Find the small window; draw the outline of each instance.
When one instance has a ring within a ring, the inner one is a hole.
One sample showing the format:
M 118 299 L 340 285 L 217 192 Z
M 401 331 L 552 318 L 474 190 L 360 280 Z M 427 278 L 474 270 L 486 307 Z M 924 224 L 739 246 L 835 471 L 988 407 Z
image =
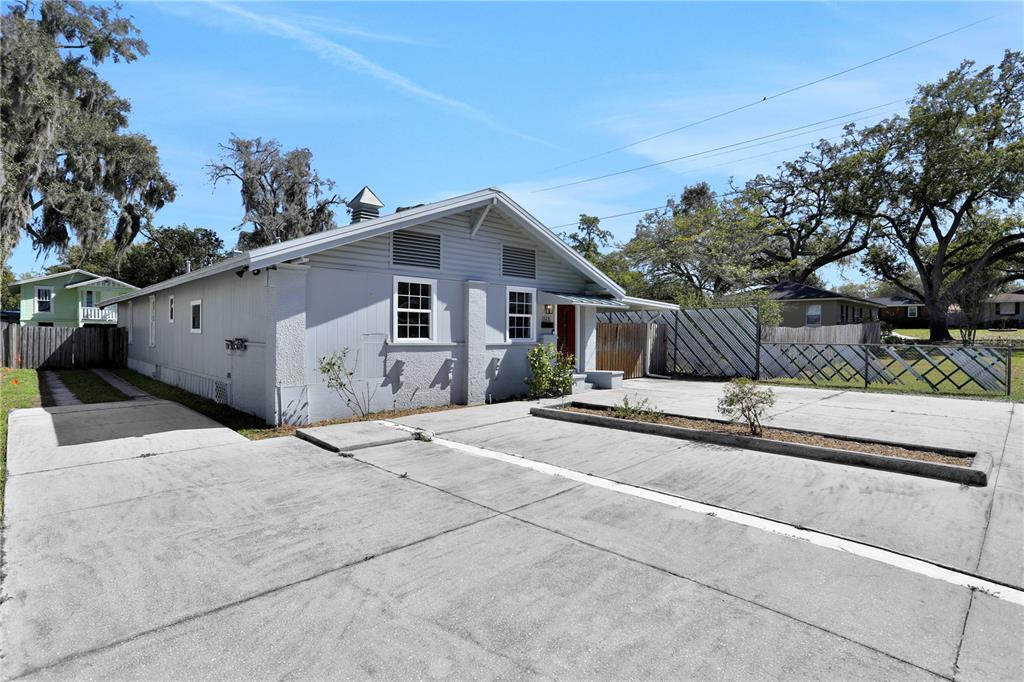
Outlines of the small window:
M 509 342 L 532 342 L 534 338 L 535 300 L 536 290 L 513 287 L 507 287 L 507 336 Z
M 503 245 L 502 248 L 502 276 L 532 279 L 536 279 L 536 252 L 531 249 L 526 249 Z
M 168 322 L 174 324 L 174 296 L 170 295 L 168 299 Z
M 51 287 L 37 287 L 35 290 L 36 312 L 39 313 L 52 313 L 52 307 L 53 291 Z
M 434 340 L 434 318 L 436 281 L 420 279 L 396 277 L 394 295 L 394 320 L 393 337 L 395 341 L 420 342 L 428 342 Z
M 843 324 L 847 323 L 849 320 L 849 305 L 840 305 L 840 323 Z
M 854 310 L 854 316 L 853 318 L 854 322 L 858 323 L 862 322 L 863 318 L 863 307 L 855 307 Z
M 907 318 L 918 318 L 918 306 L 907 306 Z
M 1016 312 L 1016 304 L 1013 302 L 1001 302 L 997 304 L 998 310 L 998 315 L 1014 315 Z
M 392 261 L 393 265 L 409 266 L 436 269 L 441 269 L 441 235 L 401 230 L 392 233 Z
M 190 329 L 191 333 L 198 334 L 202 331 L 202 300 L 195 300 L 190 302 L 190 317 L 191 324 Z
M 94 294 L 93 290 L 85 290 L 85 307 L 95 307 Z
M 806 311 L 805 322 L 806 326 L 820 326 L 821 322 L 821 305 L 819 304 L 807 305 Z
M 148 343 L 151 348 L 156 345 L 156 296 L 149 296 L 148 323 Z

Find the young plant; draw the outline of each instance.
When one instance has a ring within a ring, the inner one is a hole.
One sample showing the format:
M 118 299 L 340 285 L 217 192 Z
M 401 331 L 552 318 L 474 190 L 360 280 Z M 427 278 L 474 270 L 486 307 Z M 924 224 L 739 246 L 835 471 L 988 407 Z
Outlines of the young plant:
M 554 344 L 535 345 L 528 353 L 528 362 L 530 369 L 530 376 L 525 378 L 528 387 L 529 397 L 534 399 L 539 398 L 563 396 L 572 393 L 575 359 L 573 355 L 558 352 Z
M 347 360 L 348 348 L 344 347 L 328 356 L 321 358 L 318 369 L 325 378 L 327 386 L 338 394 L 353 413 L 364 419 L 371 414 L 371 404 L 376 391 L 367 382 L 362 392 L 355 384 L 353 380 L 355 372 L 347 367 Z
M 624 396 L 622 402 L 612 408 L 612 415 L 617 418 L 640 421 L 657 422 L 661 420 L 664 415 L 656 406 L 652 406 L 647 398 L 641 398 L 634 396 L 635 402 L 631 403 L 628 396 Z
M 775 397 L 773 391 L 769 388 L 760 388 L 756 381 L 746 378 L 737 378 L 732 380 L 724 386 L 723 394 L 718 403 L 718 411 L 733 421 L 745 421 L 749 428 L 751 435 L 758 436 L 762 433 L 761 421 L 767 410 L 775 404 Z

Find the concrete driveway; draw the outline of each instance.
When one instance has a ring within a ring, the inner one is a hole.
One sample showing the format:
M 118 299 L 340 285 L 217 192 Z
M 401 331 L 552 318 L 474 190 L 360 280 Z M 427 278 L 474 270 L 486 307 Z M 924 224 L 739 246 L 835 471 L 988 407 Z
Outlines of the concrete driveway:
M 993 450 L 993 483 L 984 489 L 528 417 L 529 403 L 513 403 L 408 417 L 402 422 L 437 432 L 435 442 L 422 442 L 384 425 L 360 424 L 319 430 L 315 436 L 353 454 L 346 458 L 295 437 L 251 442 L 206 422 L 141 425 L 148 403 L 96 407 L 90 421 L 107 427 L 71 437 L 63 412 L 16 414 L 11 422 L 11 468 L 4 528 L 3 677 L 77 678 L 567 677 L 572 678 L 894 678 L 1020 679 L 1024 674 L 1024 609 L 1013 594 L 988 594 L 892 564 L 485 456 L 509 454 L 618 482 L 632 490 L 656 490 L 839 535 L 1019 587 L 1024 538 L 1019 506 L 1024 495 L 1021 415 L 1008 404 L 904 397 L 884 408 L 876 397 L 784 388 L 776 420 L 834 418 L 829 427 L 855 429 L 858 422 L 881 420 L 882 431 L 920 433 Z M 639 381 L 625 390 L 648 394 L 664 409 L 713 404 L 713 384 Z M 615 401 L 623 392 L 594 392 L 587 398 Z

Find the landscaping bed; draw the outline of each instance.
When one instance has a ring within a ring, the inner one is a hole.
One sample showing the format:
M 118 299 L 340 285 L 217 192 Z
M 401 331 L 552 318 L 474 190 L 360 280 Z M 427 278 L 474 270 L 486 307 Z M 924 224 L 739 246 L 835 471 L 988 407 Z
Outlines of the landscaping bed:
M 574 401 L 561 408 L 536 407 L 531 409 L 531 414 L 538 417 L 690 440 L 770 453 L 902 473 L 971 485 L 987 485 L 987 458 L 975 465 L 975 453 L 943 448 L 919 448 L 912 445 L 778 428 L 764 428 L 760 437 L 752 436 L 746 426 L 718 420 L 661 413 L 655 410 L 631 410 L 626 414 L 615 412 L 621 408 Z
M 892 457 L 898 457 L 958 466 L 969 467 L 974 459 L 970 456 L 957 456 L 924 449 L 914 449 L 898 445 L 861 439 L 853 439 L 816 433 L 777 428 L 764 427 L 759 437 L 765 439 L 840 449 Z M 636 420 L 726 434 L 749 435 L 747 427 L 741 424 L 706 418 L 699 418 L 668 414 L 641 416 Z M 612 416 L 612 409 L 573 403 L 567 410 L 577 412 L 606 416 Z

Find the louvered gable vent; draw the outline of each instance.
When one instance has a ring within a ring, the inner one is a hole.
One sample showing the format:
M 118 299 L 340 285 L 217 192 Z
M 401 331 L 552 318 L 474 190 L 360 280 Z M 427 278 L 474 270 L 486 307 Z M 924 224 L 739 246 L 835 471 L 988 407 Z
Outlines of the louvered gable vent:
M 508 276 L 532 279 L 536 279 L 536 252 L 531 249 L 525 249 L 503 245 L 502 250 L 502 276 Z
M 441 252 L 440 235 L 401 230 L 392 233 L 392 257 L 393 265 L 410 266 L 435 269 L 441 269 Z

